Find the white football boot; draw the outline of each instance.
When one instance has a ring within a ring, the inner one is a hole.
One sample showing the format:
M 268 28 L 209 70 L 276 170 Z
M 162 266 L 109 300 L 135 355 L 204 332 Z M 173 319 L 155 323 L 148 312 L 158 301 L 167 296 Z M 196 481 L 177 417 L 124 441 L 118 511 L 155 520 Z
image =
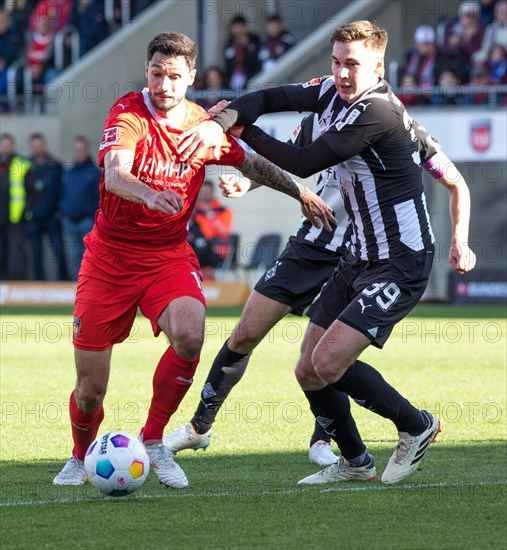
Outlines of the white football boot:
M 163 443 L 173 454 L 185 449 L 192 449 L 195 451 L 202 448 L 204 451 L 210 444 L 211 432 L 211 428 L 204 434 L 198 434 L 195 430 L 191 423 L 187 423 L 185 426 L 181 426 L 178 430 L 168 435 L 163 438 Z
M 56 476 L 53 480 L 53 484 L 62 486 L 66 485 L 71 486 L 81 485 L 87 483 L 87 476 L 85 471 L 84 462 L 73 456 L 67 461 L 67 462 L 61 471 Z
M 353 467 L 344 457 L 340 456 L 336 462 L 327 468 L 315 474 L 309 476 L 299 481 L 298 484 L 322 484 L 340 482 L 363 481 L 363 482 L 372 481 L 376 478 L 376 470 L 374 460 L 370 454 L 370 462 L 365 466 Z
M 323 440 L 318 440 L 310 447 L 309 454 L 309 459 L 310 463 L 315 464 L 321 466 L 328 466 L 333 464 L 338 461 L 339 457 L 333 453 L 331 443 Z
M 173 453 L 160 441 L 151 445 L 145 445 L 146 451 L 150 460 L 150 464 L 157 476 L 161 484 L 174 488 L 179 489 L 188 487 L 188 480 L 182 468 L 174 461 Z
M 407 478 L 415 472 L 421 462 L 428 447 L 436 438 L 440 430 L 440 422 L 436 417 L 426 411 L 423 411 L 429 421 L 429 427 L 419 435 L 413 436 L 405 432 L 399 432 L 399 441 L 381 477 L 382 483 L 391 484 L 397 483 Z

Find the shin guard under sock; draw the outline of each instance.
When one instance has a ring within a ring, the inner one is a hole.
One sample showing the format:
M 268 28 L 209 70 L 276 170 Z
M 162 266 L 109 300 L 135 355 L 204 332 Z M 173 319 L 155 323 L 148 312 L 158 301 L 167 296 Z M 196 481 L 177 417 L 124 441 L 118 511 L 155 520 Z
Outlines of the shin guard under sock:
M 320 390 L 304 392 L 310 404 L 310 408 L 315 416 L 317 421 L 323 429 L 337 444 L 341 453 L 346 459 L 353 458 L 360 456 L 366 449 L 350 411 L 350 404 L 348 396 L 344 393 L 336 390 L 332 386 L 327 386 Z
M 243 354 L 234 352 L 229 349 L 226 341 L 217 355 L 213 363 L 201 393 L 200 402 L 194 415 L 191 422 L 196 432 L 202 434 L 208 431 L 211 427 L 220 408 L 234 386 L 239 382 L 246 370 L 251 354 Z
M 101 403 L 97 409 L 89 413 L 85 413 L 78 408 L 75 398 L 75 392 L 73 391 L 70 396 L 69 405 L 69 409 L 73 440 L 74 444 L 72 455 L 80 460 L 84 460 L 86 452 L 91 443 L 95 440 L 101 423 L 104 417 L 104 409 Z
M 173 413 L 177 410 L 180 403 L 192 384 L 195 371 L 199 362 L 199 358 L 188 360 L 177 355 L 172 347 L 169 347 L 162 356 L 155 371 L 153 379 L 153 395 L 146 423 L 142 431 L 144 442 L 162 439 L 164 429 Z
M 393 421 L 399 431 L 415 435 L 422 433 L 426 428 L 425 422 L 420 413 L 413 405 L 390 385 L 386 381 L 377 370 L 362 361 L 356 360 L 339 380 L 332 385 L 336 390 L 343 391 L 364 407 L 380 415 Z

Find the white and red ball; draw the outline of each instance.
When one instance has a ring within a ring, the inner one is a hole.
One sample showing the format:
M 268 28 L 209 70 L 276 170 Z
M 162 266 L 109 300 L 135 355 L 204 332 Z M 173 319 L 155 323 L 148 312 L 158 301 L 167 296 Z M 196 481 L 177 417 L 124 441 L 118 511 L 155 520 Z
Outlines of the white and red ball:
M 90 446 L 87 451 L 84 462 L 86 472 L 93 486 L 101 493 L 111 496 L 124 496 L 138 490 L 144 483 L 148 476 L 150 465 L 148 456 L 142 443 L 134 436 L 126 432 L 114 431 L 99 436 Z

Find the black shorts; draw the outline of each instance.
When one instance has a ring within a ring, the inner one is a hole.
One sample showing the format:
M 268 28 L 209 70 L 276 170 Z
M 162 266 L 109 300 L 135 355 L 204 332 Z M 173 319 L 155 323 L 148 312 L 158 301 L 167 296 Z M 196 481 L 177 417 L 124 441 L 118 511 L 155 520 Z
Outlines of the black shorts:
M 292 309 L 292 313 L 301 316 L 306 308 L 320 291 L 324 283 L 329 279 L 343 254 L 343 249 L 335 252 L 326 250 L 320 247 L 291 238 L 277 260 L 273 262 L 255 285 L 255 290 L 265 296 L 283 304 L 289 305 Z
M 312 322 L 326 329 L 337 319 L 359 331 L 369 338 L 374 346 L 382 348 L 396 324 L 412 310 L 421 298 L 426 288 L 434 257 L 434 250 L 426 250 L 416 253 L 409 253 L 394 259 L 376 262 L 359 261 L 350 255 L 342 259 L 331 277 L 323 287 L 321 293 L 312 304 L 307 312 Z

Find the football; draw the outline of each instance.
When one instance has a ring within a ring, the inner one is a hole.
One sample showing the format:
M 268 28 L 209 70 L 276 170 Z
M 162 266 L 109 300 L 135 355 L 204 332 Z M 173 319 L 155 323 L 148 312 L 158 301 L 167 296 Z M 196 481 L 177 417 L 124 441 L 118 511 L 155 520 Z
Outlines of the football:
M 114 431 L 102 435 L 96 438 L 87 451 L 84 462 L 86 472 L 89 479 L 97 491 L 109 496 L 125 496 L 137 490 L 144 484 L 149 472 L 149 459 L 143 444 L 134 436 L 126 432 Z

